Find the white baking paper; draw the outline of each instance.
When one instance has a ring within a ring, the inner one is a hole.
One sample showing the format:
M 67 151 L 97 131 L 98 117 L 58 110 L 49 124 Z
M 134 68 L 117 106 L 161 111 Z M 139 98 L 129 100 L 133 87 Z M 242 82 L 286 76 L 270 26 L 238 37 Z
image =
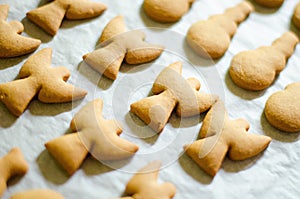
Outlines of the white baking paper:
M 69 82 L 87 90 L 89 94 L 82 100 L 74 103 L 57 104 L 51 105 L 33 101 L 22 117 L 16 118 L 10 114 L 4 105 L 0 103 L 0 156 L 4 155 L 13 147 L 20 147 L 30 166 L 29 172 L 23 177 L 11 180 L 3 198 L 8 198 L 14 193 L 30 189 L 47 188 L 59 191 L 66 199 L 97 199 L 116 198 L 122 196 L 126 184 L 133 174 L 148 162 L 158 159 L 164 162 L 159 177 L 159 182 L 168 181 L 176 185 L 177 189 L 175 199 L 222 198 L 300 198 L 300 149 L 299 134 L 289 134 L 278 131 L 269 125 L 263 113 L 265 102 L 272 93 L 282 89 L 288 84 L 299 80 L 300 68 L 300 52 L 298 47 L 288 62 L 287 66 L 271 87 L 261 92 L 249 92 L 235 86 L 228 75 L 229 64 L 233 56 L 240 51 L 256 48 L 263 45 L 268 45 L 283 33 L 291 29 L 296 31 L 291 24 L 291 17 L 297 0 L 288 0 L 278 9 L 266 9 L 256 6 L 256 12 L 252 13 L 248 19 L 240 25 L 236 34 L 233 38 L 228 51 L 220 60 L 210 61 L 203 60 L 194 54 L 185 43 L 185 35 L 190 25 L 211 15 L 221 13 L 227 8 L 240 2 L 240 0 L 199 0 L 194 3 L 190 10 L 179 22 L 172 24 L 161 24 L 151 21 L 142 10 L 142 0 L 96 0 L 107 4 L 108 10 L 101 16 L 93 19 L 78 21 L 64 21 L 57 35 L 52 38 L 26 18 L 26 12 L 46 3 L 46 1 L 27 0 L 23 1 L 1 0 L 0 3 L 6 3 L 10 5 L 8 20 L 21 20 L 25 27 L 24 35 L 41 39 L 43 43 L 38 50 L 48 47 L 53 48 L 52 66 L 65 66 L 72 72 Z M 173 115 L 162 134 L 157 135 L 134 116 L 128 112 L 130 104 L 149 95 L 153 81 L 163 68 L 175 61 L 183 61 L 183 77 L 197 77 L 201 82 L 203 91 L 217 94 L 224 100 L 231 118 L 246 118 L 251 124 L 250 132 L 270 136 L 273 140 L 265 152 L 253 158 L 244 161 L 234 162 L 226 159 L 217 175 L 213 179 L 203 171 L 187 156 L 183 152 L 183 145 L 191 142 L 196 139 L 204 116 L 181 120 Z M 69 124 L 74 114 L 89 101 L 101 97 L 104 101 L 104 118 L 114 118 L 120 121 L 124 130 L 122 137 L 138 144 L 141 150 L 130 160 L 111 163 L 100 163 L 89 157 L 82 166 L 71 178 L 45 150 L 44 143 L 63 134 L 71 132 Z M 124 15 L 129 30 L 140 29 L 146 33 L 146 41 L 164 45 L 167 49 L 158 59 L 151 63 L 138 66 L 123 66 L 115 82 L 103 77 L 82 62 L 82 55 L 94 50 L 99 37 L 105 25 L 118 14 Z M 16 78 L 19 70 L 29 55 L 16 58 L 0 60 L 0 83 L 11 81 Z

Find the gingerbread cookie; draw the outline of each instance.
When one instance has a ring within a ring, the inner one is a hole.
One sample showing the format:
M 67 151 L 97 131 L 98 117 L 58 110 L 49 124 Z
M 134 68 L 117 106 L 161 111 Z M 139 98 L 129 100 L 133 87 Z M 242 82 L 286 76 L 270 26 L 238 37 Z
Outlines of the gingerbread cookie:
M 16 21 L 6 22 L 6 21 L 8 14 L 9 9 L 9 5 L 3 4 L 1 5 L 0 6 L 0 58 L 6 58 L 19 56 L 24 55 L 30 53 L 34 51 L 38 48 L 41 43 L 41 41 L 36 39 L 28 38 L 25 37 L 20 35 L 23 31 L 24 29 L 23 24 L 18 21 Z
M 158 45 L 150 44 L 144 41 L 145 37 L 144 33 L 138 30 L 126 32 L 125 24 L 123 16 L 117 16 L 109 22 L 103 31 L 100 40 L 102 42 L 101 47 L 92 52 L 87 54 L 83 56 L 83 58 L 87 64 L 100 73 L 104 75 L 110 79 L 115 80 L 124 59 L 127 64 L 140 64 L 144 63 L 149 62 L 159 57 L 163 50 L 163 47 Z
M 234 120 L 229 120 L 225 107 L 222 101 L 217 101 L 207 114 L 203 122 L 200 132 L 200 139 L 191 144 L 185 146 L 186 153 L 206 172 L 211 176 L 215 176 L 221 166 L 221 165 L 227 153 L 231 160 L 243 160 L 255 156 L 264 150 L 269 145 L 271 138 L 266 136 L 253 134 L 248 134 L 247 132 L 250 127 L 248 122 L 242 119 Z
M 218 97 L 216 96 L 200 92 L 198 92 L 200 88 L 200 82 L 194 78 L 190 78 L 186 80 L 181 76 L 182 68 L 182 62 L 176 62 L 165 68 L 159 75 L 153 84 L 152 91 L 154 95 L 146 98 L 134 103 L 130 107 L 130 111 L 135 114 L 155 131 L 157 132 L 161 132 L 166 124 L 173 110 L 176 109 L 177 116 L 186 117 L 194 116 L 206 111 L 217 101 Z
M 168 23 L 169 22 L 175 22 L 177 21 L 189 10 L 190 6 L 195 0 L 163 0 L 165 1 L 157 0 L 144 0 L 143 7 L 144 10 L 147 15 L 152 19 L 158 22 Z
M 255 0 L 255 2 L 261 5 L 266 7 L 273 8 L 279 7 L 283 4 L 284 0 Z
M 222 57 L 227 50 L 229 46 L 232 37 L 235 33 L 237 29 L 237 25 L 244 21 L 247 17 L 254 9 L 251 3 L 245 1 L 233 7 L 228 9 L 222 14 L 215 15 L 208 18 L 208 20 L 203 21 L 199 21 L 193 24 L 189 29 L 187 35 L 187 41 L 191 48 L 199 55 L 205 58 L 212 58 L 214 59 Z
M 63 167 L 71 176 L 80 167 L 89 152 L 98 160 L 117 160 L 127 158 L 135 154 L 138 149 L 138 146 L 130 142 L 119 137 L 122 132 L 122 129 L 116 120 L 105 120 L 102 116 L 103 103 L 101 99 L 96 99 L 83 107 L 74 117 L 70 126 L 74 133 L 65 135 L 50 141 L 45 144 L 46 148 L 50 153 Z
M 62 66 L 54 68 L 49 67 L 51 66 L 52 48 L 46 48 L 41 50 L 35 54 L 29 57 L 19 72 L 19 79 L 8 83 L 0 84 L 0 100 L 5 104 L 12 114 L 16 116 L 20 116 L 25 110 L 34 97 L 37 95 L 40 101 L 46 103 L 56 103 L 69 102 L 83 98 L 87 93 L 84 89 L 77 88 L 72 85 L 66 83 L 66 82 L 70 76 L 70 73 L 68 69 Z
M 294 132 L 300 132 L 300 81 L 295 83 L 290 84 L 282 91 L 277 92 L 270 96 L 266 103 L 265 108 L 265 114 L 267 119 L 272 126 L 279 129 L 284 131 L 293 133 Z
M 174 196 L 176 192 L 176 188 L 173 184 L 169 183 L 164 183 L 160 184 L 157 182 L 159 170 L 160 170 L 161 165 L 160 161 L 154 161 L 141 169 L 131 178 L 126 187 L 125 194 L 132 196 L 130 197 L 122 197 L 122 199 L 172 199 Z
M 106 9 L 106 7 L 104 4 L 96 2 L 92 2 L 88 0 L 55 0 L 50 3 L 36 9 L 29 11 L 27 14 L 28 19 L 29 19 L 48 33 L 53 36 L 56 34 L 64 18 L 71 20 L 75 20 L 91 18 L 101 15 Z
M 13 148 L 9 153 L 0 159 L 0 198 L 2 195 L 7 187 L 7 181 L 13 177 L 19 175 L 24 175 L 27 173 L 28 169 L 28 165 L 22 154 L 22 152 L 17 148 Z
M 245 51 L 239 53 L 232 59 L 230 68 L 229 72 L 232 79 L 234 83 L 240 87 L 248 90 L 257 91 L 265 89 L 270 86 L 273 82 L 275 78 L 285 67 L 287 59 L 293 54 L 295 46 L 299 42 L 298 38 L 294 33 L 290 32 L 286 32 L 279 38 L 274 41 L 271 46 L 264 46 L 259 48 L 255 50 Z
M 295 26 L 299 29 L 300 29 L 300 1 L 296 6 L 294 10 L 294 11 L 293 15 L 292 20 Z
M 22 192 L 12 195 L 10 199 L 64 199 L 64 197 L 60 194 L 54 191 L 46 189 L 35 189 L 37 190 L 33 190 Z

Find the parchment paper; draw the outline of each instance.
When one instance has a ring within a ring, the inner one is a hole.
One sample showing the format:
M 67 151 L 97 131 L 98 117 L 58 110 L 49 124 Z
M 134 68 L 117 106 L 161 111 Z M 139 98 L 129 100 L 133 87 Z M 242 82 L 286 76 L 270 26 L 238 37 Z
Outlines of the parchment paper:
M 295 30 L 290 23 L 296 0 L 288 0 L 278 9 L 266 9 L 256 6 L 256 10 L 238 29 L 225 56 L 215 61 L 205 61 L 194 54 L 186 45 L 184 38 L 189 26 L 198 20 L 202 20 L 213 14 L 221 13 L 227 8 L 240 2 L 240 0 L 197 0 L 190 10 L 179 22 L 172 24 L 157 24 L 146 17 L 141 8 L 143 0 L 100 0 L 108 6 L 108 10 L 101 16 L 90 20 L 74 21 L 64 21 L 56 37 L 49 36 L 26 18 L 26 12 L 47 2 L 31 0 L 21 1 L 1 0 L 0 3 L 10 4 L 9 20 L 21 20 L 25 27 L 24 35 L 41 39 L 43 43 L 39 49 L 47 47 L 53 48 L 53 56 L 52 63 L 54 67 L 62 65 L 68 68 L 72 74 L 69 82 L 90 92 L 83 100 L 73 103 L 50 105 L 41 103 L 34 99 L 27 110 L 21 117 L 16 118 L 10 114 L 4 105 L 0 103 L 0 155 L 4 156 L 12 147 L 20 147 L 30 165 L 29 173 L 23 177 L 12 180 L 3 198 L 9 198 L 13 193 L 38 188 L 47 188 L 59 191 L 66 199 L 99 198 L 116 198 L 122 196 L 126 184 L 134 172 L 152 160 L 160 159 L 164 162 L 158 180 L 173 182 L 177 188 L 175 199 L 218 198 L 299 198 L 300 172 L 300 149 L 299 134 L 289 134 L 278 131 L 268 124 L 263 113 L 265 103 L 269 96 L 276 91 L 281 90 L 288 84 L 299 80 L 300 68 L 298 64 L 300 60 L 299 46 L 289 60 L 287 66 L 271 87 L 261 92 L 248 92 L 235 86 L 228 75 L 229 64 L 233 56 L 240 51 L 256 48 L 263 45 L 268 45 L 283 33 L 291 29 Z M 128 112 L 130 103 L 148 96 L 153 82 L 161 69 L 175 61 L 183 61 L 183 77 L 196 77 L 201 81 L 203 91 L 217 94 L 224 100 L 231 118 L 246 118 L 251 124 L 250 132 L 269 136 L 274 139 L 265 152 L 256 157 L 244 161 L 234 162 L 226 159 L 217 175 L 213 179 L 199 168 L 190 158 L 183 154 L 182 146 L 196 139 L 204 116 L 182 120 L 173 115 L 162 134 L 156 135 L 140 121 Z M 69 124 L 74 114 L 84 105 L 95 98 L 102 98 L 104 102 L 103 116 L 107 118 L 114 118 L 120 121 L 124 129 L 122 137 L 138 144 L 141 148 L 132 159 L 110 163 L 100 163 L 92 158 L 87 158 L 82 167 L 70 178 L 45 149 L 44 143 L 63 134 L 70 132 Z M 113 82 L 95 72 L 81 60 L 83 55 L 94 50 L 98 39 L 105 25 L 118 14 L 124 15 L 128 29 L 140 29 L 147 34 L 146 40 L 153 43 L 163 44 L 167 49 L 158 59 L 151 63 L 139 66 L 123 66 L 117 80 Z M 0 83 L 11 81 L 16 78 L 19 70 L 29 55 L 16 58 L 0 60 Z

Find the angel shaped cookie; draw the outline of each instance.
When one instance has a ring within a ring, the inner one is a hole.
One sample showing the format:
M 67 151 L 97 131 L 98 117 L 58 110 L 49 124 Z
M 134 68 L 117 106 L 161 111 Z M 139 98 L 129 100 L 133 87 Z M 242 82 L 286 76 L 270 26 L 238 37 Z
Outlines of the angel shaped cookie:
M 189 9 L 190 5 L 196 0 L 148 0 L 144 0 L 143 7 L 146 14 L 152 19 L 159 22 L 163 22 L 165 23 L 178 21 Z
M 100 98 L 95 100 L 90 102 L 83 107 L 74 117 L 70 126 L 74 133 L 68 134 L 57 138 L 46 143 L 45 145 L 47 149 L 54 158 L 57 159 L 64 169 L 71 175 L 79 168 L 89 153 L 98 160 L 117 160 L 127 158 L 133 156 L 138 149 L 138 146 L 118 136 L 122 133 L 122 129 L 116 120 L 107 120 L 102 117 L 103 102 Z
M 297 82 L 290 84 L 282 91 L 277 92 L 271 95 L 267 101 L 265 107 L 264 111 L 267 119 L 272 126 L 279 129 L 287 132 L 291 132 L 291 133 L 300 131 L 300 82 Z
M 7 187 L 7 181 L 11 178 L 18 175 L 24 175 L 27 173 L 28 169 L 28 165 L 26 161 L 23 156 L 22 152 L 17 148 L 13 148 L 9 153 L 0 159 L 0 198 L 2 195 Z
M 46 48 L 41 50 L 35 54 L 29 57 L 22 67 L 19 72 L 19 79 L 8 83 L 0 84 L 0 100 L 5 104 L 12 114 L 16 116 L 20 116 L 25 110 L 33 98 L 37 95 L 38 99 L 42 102 L 47 103 L 56 103 L 69 102 L 83 98 L 87 93 L 84 89 L 77 88 L 72 85 L 65 82 L 70 77 L 70 73 L 68 69 L 62 66 L 53 68 L 50 67 L 51 63 L 52 53 L 52 48 Z
M 34 189 L 36 190 L 31 190 L 17 193 L 12 195 L 10 199 L 44 199 L 64 199 L 64 197 L 60 194 L 54 191 L 46 189 Z
M 13 57 L 24 55 L 30 53 L 34 51 L 38 48 L 41 43 L 41 41 L 36 39 L 29 38 L 19 35 L 23 32 L 24 28 L 23 24 L 18 21 L 14 21 L 8 22 L 6 21 L 9 9 L 9 5 L 3 4 L 1 5 L 0 6 L 0 58 L 4 58 Z
M 116 79 L 121 65 L 123 61 L 129 64 L 140 64 L 144 63 L 149 62 L 159 57 L 163 50 L 162 46 L 151 44 L 144 41 L 145 37 L 144 33 L 138 30 L 135 30 L 127 32 L 126 31 L 124 19 L 122 16 L 117 16 L 109 22 L 103 31 L 100 38 L 101 46 L 94 51 L 83 56 L 83 58 L 87 64 L 100 73 L 104 75 L 110 79 L 114 80 Z
M 285 68 L 286 64 L 288 58 L 293 54 L 295 47 L 299 41 L 298 37 L 292 32 L 286 32 L 279 38 L 274 41 L 271 46 L 264 46 L 259 48 L 255 50 L 244 51 L 239 53 L 233 57 L 229 71 L 230 76 L 235 84 L 240 87 L 248 90 L 257 91 L 265 89 L 270 86 L 273 82 L 276 76 Z
M 235 160 L 244 160 L 260 153 L 269 145 L 271 138 L 267 136 L 252 134 L 248 134 L 247 132 L 250 127 L 248 122 L 242 119 L 232 120 L 229 119 L 224 105 L 222 101 L 217 101 L 207 114 L 203 122 L 200 132 L 200 139 L 191 144 L 185 146 L 186 153 L 206 172 L 211 176 L 215 176 L 221 166 L 224 159 L 227 154 L 230 159 Z
M 106 7 L 104 4 L 96 2 L 92 2 L 89 0 L 53 0 L 52 2 L 36 9 L 32 10 L 27 13 L 27 17 L 33 22 L 43 29 L 49 34 L 54 36 L 57 32 L 64 18 L 72 20 L 75 20 L 91 18 L 101 15 L 106 9 Z
M 217 101 L 218 97 L 214 95 L 198 92 L 200 88 L 200 83 L 197 79 L 193 78 L 185 79 L 181 76 L 182 70 L 182 62 L 175 62 L 169 66 L 164 69 L 159 75 L 153 84 L 152 91 L 154 95 L 143 99 L 134 103 L 130 107 L 130 111 L 137 115 L 137 116 L 152 128 L 155 132 L 161 132 L 166 124 L 173 110 L 175 109 L 178 116 L 187 117 L 194 116 L 206 111 Z
M 199 55 L 205 58 L 210 58 L 214 59 L 222 57 L 227 50 L 230 44 L 231 39 L 237 30 L 237 25 L 244 21 L 247 17 L 254 9 L 251 3 L 244 1 L 239 4 L 233 7 L 229 8 L 222 14 L 215 15 L 208 18 L 208 20 L 203 21 L 199 21 L 193 24 L 189 29 L 187 35 L 187 41 L 191 48 Z
M 176 187 L 173 184 L 169 183 L 165 183 L 159 184 L 157 181 L 159 172 L 161 165 L 160 161 L 154 161 L 147 165 L 141 169 L 131 178 L 126 187 L 125 193 L 130 196 L 128 197 L 123 197 L 119 199 L 172 199 L 175 195 L 176 191 Z

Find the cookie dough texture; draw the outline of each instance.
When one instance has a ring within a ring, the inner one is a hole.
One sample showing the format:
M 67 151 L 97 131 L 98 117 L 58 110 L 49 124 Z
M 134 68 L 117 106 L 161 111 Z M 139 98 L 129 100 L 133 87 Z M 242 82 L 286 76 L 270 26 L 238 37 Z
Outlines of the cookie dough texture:
M 17 193 L 11 196 L 10 199 L 64 199 L 64 197 L 60 194 L 54 191 L 46 189 L 37 189 L 35 190 L 31 190 Z
M 213 15 L 206 20 L 197 22 L 192 25 L 189 29 L 187 35 L 187 41 L 189 45 L 199 56 L 210 59 L 216 59 L 222 57 L 227 50 L 230 44 L 231 39 L 236 32 L 238 24 L 244 21 L 247 17 L 254 9 L 251 3 L 244 1 L 233 7 L 229 8 L 222 14 Z
M 253 0 L 260 5 L 271 8 L 276 8 L 281 6 L 284 2 L 284 0 Z
M 6 21 L 8 14 L 9 9 L 9 5 L 5 4 L 0 4 L 0 58 L 6 58 L 15 57 L 23 55 L 30 53 L 34 51 L 40 46 L 41 42 L 40 40 L 36 39 L 28 38 L 21 35 L 21 34 L 24 30 L 24 28 L 23 24 L 18 21 L 12 21 L 8 22 Z
M 107 7 L 103 4 L 98 2 L 94 2 L 87 0 L 55 0 L 51 2 L 36 9 L 32 10 L 27 13 L 27 18 L 33 22 L 48 33 L 53 36 L 56 34 L 64 18 L 71 20 L 75 20 L 91 18 L 101 15 L 105 11 Z
M 296 132 L 300 132 L 300 82 L 294 82 L 296 83 L 289 84 L 283 91 L 279 91 L 271 95 L 268 99 L 265 106 L 265 115 L 270 124 L 276 128 L 280 130 L 292 133 Z
M 297 28 L 300 29 L 300 1 L 296 6 L 294 10 L 293 17 L 292 16 L 292 21 Z
M 244 51 L 239 53 L 233 57 L 229 71 L 229 73 L 234 83 L 241 88 L 253 91 L 259 91 L 265 89 L 271 85 L 275 79 L 278 74 L 285 68 L 286 64 L 288 58 L 293 54 L 295 47 L 299 41 L 298 37 L 292 32 L 286 32 L 279 38 L 274 41 L 271 46 L 262 46 L 255 50 Z
M 267 148 L 272 139 L 268 136 L 253 134 L 249 134 L 248 131 L 250 127 L 249 123 L 245 119 L 229 120 L 223 101 L 219 101 L 214 104 L 205 117 L 199 135 L 200 139 L 191 144 L 185 146 L 186 153 L 206 172 L 211 176 L 215 176 L 220 168 L 226 155 L 232 160 L 243 160 L 257 155 Z
M 144 0 L 143 7 L 144 10 L 147 15 L 152 19 L 158 22 L 166 23 L 171 22 L 175 22 L 181 19 L 181 18 L 189 9 L 191 5 L 195 0 Z

